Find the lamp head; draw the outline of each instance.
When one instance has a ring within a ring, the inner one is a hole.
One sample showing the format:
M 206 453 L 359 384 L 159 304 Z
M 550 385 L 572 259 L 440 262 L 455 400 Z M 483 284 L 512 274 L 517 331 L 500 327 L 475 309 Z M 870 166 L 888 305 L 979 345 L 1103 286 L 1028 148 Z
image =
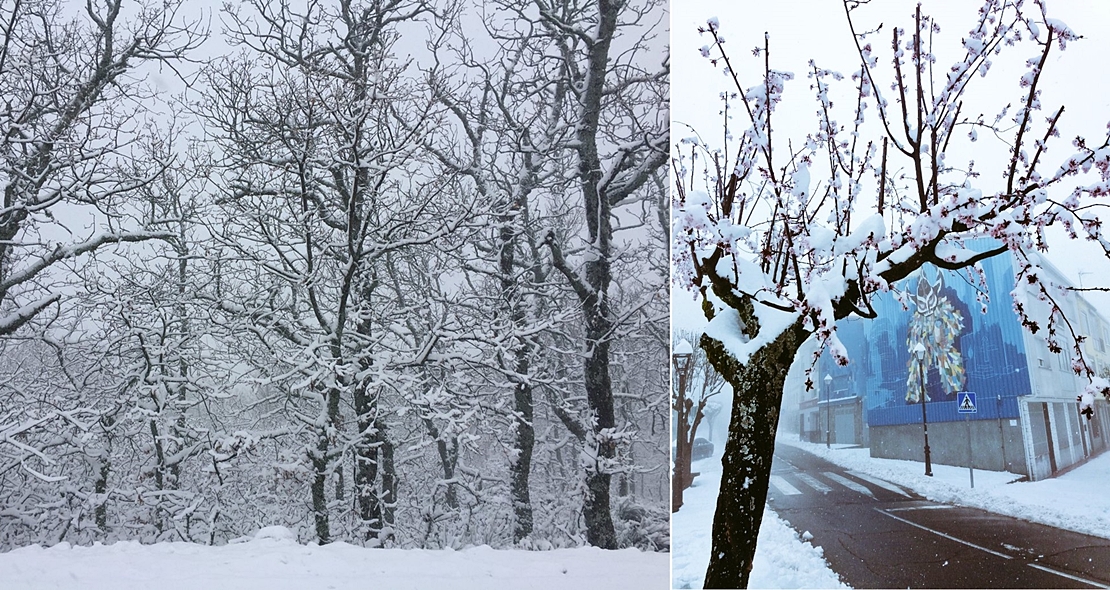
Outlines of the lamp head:
M 684 339 L 679 341 L 675 346 L 672 353 L 672 358 L 676 372 L 683 372 L 687 370 L 693 355 L 693 347 L 689 342 Z

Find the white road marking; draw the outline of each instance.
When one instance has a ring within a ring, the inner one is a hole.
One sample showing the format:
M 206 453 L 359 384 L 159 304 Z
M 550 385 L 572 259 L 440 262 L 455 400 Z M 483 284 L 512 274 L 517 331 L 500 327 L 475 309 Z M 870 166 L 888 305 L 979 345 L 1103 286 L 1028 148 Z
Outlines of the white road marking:
M 912 497 L 899 487 L 894 484 L 863 474 L 849 470 L 848 473 L 857 478 L 888 490 L 906 497 Z
M 824 476 L 852 490 L 870 497 L 874 498 L 873 493 L 866 487 L 858 483 L 832 472 L 821 472 Z
M 832 491 L 832 488 L 819 481 L 810 475 L 803 473 L 798 473 L 795 475 L 807 485 L 824 494 Z
M 875 510 L 892 518 L 948 539 L 1006 559 L 1013 559 L 1013 556 L 1003 554 L 935 530 L 888 513 L 892 510 L 911 510 L 915 508 L 885 509 L 874 508 Z M 1071 574 L 1059 571 L 1037 563 L 1029 562 L 1025 565 L 1053 574 L 1096 587 L 1110 590 L 1110 586 L 1102 582 L 1098 582 Z M 948 507 L 943 505 L 925 506 L 919 508 L 935 508 Z M 1009 548 L 1014 546 L 1003 544 Z
M 780 494 L 789 495 L 797 495 L 802 493 L 782 477 L 777 475 L 770 475 L 770 484 L 778 490 Z
M 1107 589 L 1110 587 L 1101 582 L 1097 582 L 1077 576 L 1055 570 L 1037 563 L 1027 563 L 1028 566 L 1047 572 L 1051 573 L 1100 588 Z
M 888 512 L 922 510 L 941 509 L 949 509 L 954 508 L 954 506 L 942 504 L 933 504 L 929 505 L 915 506 L 906 507 L 890 508 L 884 509 Z
M 1013 557 L 969 542 L 952 536 L 947 534 L 924 526 L 894 515 L 882 509 L 875 508 L 876 511 L 889 517 L 937 535 L 962 544 L 1006 559 L 1013 559 Z

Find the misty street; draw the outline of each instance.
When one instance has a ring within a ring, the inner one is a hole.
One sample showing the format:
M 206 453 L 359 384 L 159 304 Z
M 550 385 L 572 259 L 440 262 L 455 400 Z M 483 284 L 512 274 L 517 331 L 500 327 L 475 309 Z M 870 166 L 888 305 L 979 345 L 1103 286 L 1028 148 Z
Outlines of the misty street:
M 931 502 L 896 485 L 834 465 L 796 447 L 781 444 L 776 447 L 768 501 L 780 517 L 802 534 L 811 533 L 811 543 L 822 548 L 831 567 L 853 588 L 887 587 L 1040 588 L 1110 587 L 1110 541 L 971 508 Z

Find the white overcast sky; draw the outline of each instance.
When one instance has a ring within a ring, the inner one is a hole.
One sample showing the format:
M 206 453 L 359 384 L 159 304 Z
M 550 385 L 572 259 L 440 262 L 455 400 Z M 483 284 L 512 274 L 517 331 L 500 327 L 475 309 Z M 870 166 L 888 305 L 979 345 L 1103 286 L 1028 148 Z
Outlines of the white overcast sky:
M 692 126 L 705 141 L 718 145 L 721 141 L 720 92 L 731 88 L 723 74 L 698 52 L 710 40 L 696 31 L 711 17 L 718 17 L 725 46 L 745 88 L 759 82 L 762 62 L 752 57 L 752 48 L 763 43 L 763 32 L 770 33 L 771 68 L 795 73 L 795 80 L 788 82 L 775 126 L 777 136 L 801 138 L 815 126 L 816 103 L 806 75 L 808 60 L 848 76 L 860 66 L 842 4 L 836 0 L 782 2 L 690 0 L 672 0 L 672 141 L 692 135 Z M 1101 145 L 1110 119 L 1110 85 L 1105 76 L 1105 62 L 1110 53 L 1110 3 L 1079 0 L 1047 0 L 1048 17 L 1061 20 L 1085 39 L 1068 44 L 1066 52 L 1053 47 L 1041 82 L 1043 110 L 1054 112 L 1063 103 L 1067 107 L 1060 123 L 1061 138 L 1049 148 L 1043 174 L 1073 152 L 1070 142 L 1077 134 L 1086 137 L 1089 145 Z M 997 56 L 988 78 L 975 78 L 964 113 L 973 102 L 982 101 L 981 111 L 990 121 L 1002 106 L 1021 97 L 1018 82 L 1026 59 L 1037 54 L 1034 45 L 1023 45 Z M 1073 282 L 1091 285 L 1110 286 L 1110 262 L 1091 244 L 1071 242 L 1059 232 L 1047 257 Z M 933 15 L 941 28 L 937 43 L 937 66 L 942 72 L 956 59 L 945 55 L 944 49 L 959 50 L 962 39 L 973 24 L 980 2 L 962 0 L 923 1 L 923 11 Z M 873 41 L 881 68 L 890 65 L 889 32 L 895 25 L 911 30 L 916 1 L 885 0 L 861 7 L 853 13 L 858 31 L 871 29 L 884 22 L 883 32 Z M 985 193 L 994 171 L 984 153 L 996 152 L 1006 157 L 1006 145 L 981 133 L 978 142 L 969 145 L 975 153 L 949 152 L 949 164 L 975 158 Z M 689 292 L 672 291 L 672 320 L 676 330 L 704 325 L 704 318 Z M 1110 317 L 1110 296 L 1096 295 L 1088 298 Z M 991 293 L 993 301 L 1009 304 L 1008 293 Z M 854 116 L 846 108 L 835 118 L 848 123 Z M 870 120 L 878 118 L 873 107 L 868 113 Z

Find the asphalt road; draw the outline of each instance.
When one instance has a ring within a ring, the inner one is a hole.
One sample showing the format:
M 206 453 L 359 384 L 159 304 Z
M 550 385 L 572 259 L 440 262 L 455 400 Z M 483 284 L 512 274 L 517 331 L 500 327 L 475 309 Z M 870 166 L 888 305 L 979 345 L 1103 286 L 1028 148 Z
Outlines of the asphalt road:
M 896 485 L 839 467 L 795 447 L 778 445 L 775 454 L 768 500 L 778 514 L 800 533 L 810 532 L 813 544 L 821 547 L 832 569 L 853 588 L 1110 588 L 1110 539 L 1089 536 L 974 509 L 930 502 Z

